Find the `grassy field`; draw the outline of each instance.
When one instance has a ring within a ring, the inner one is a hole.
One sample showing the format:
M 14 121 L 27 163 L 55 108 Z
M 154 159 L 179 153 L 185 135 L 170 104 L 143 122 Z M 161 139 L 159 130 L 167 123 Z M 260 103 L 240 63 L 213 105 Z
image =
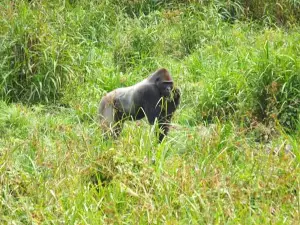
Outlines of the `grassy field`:
M 300 2 L 286 0 L 270 1 L 243 0 L 239 1 L 196 1 L 112 0 L 102 1 L 50 0 L 15 1 L 2 0 L 0 6 L 0 224 L 300 224 L 300 22 Z M 97 107 L 102 96 L 113 89 L 131 85 L 143 79 L 160 67 L 169 69 L 182 94 L 182 101 L 174 116 L 169 136 L 159 145 L 155 140 L 155 127 L 150 127 L 145 120 L 137 122 L 126 122 L 121 136 L 116 140 L 104 140 L 101 130 L 97 122 Z

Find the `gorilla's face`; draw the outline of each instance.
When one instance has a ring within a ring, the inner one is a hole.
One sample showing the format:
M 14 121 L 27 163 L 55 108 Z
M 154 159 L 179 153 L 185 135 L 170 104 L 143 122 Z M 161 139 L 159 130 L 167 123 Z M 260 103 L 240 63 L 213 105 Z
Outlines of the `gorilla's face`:
M 173 87 L 173 82 L 159 82 L 158 84 L 158 88 L 160 92 L 160 94 L 164 97 L 170 97 L 171 95 L 171 94 Z

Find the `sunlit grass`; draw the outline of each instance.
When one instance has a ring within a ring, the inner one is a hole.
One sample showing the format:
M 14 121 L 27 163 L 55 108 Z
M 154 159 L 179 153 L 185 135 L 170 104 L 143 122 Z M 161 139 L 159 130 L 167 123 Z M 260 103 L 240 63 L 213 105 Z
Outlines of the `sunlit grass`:
M 300 178 L 299 161 L 300 137 L 299 106 L 300 100 L 299 25 L 283 28 L 247 21 L 226 21 L 219 13 L 219 4 L 197 4 L 174 1 L 156 5 L 151 1 L 38 1 L 11 3 L 5 0 L 1 5 L 0 56 L 0 95 L 0 218 L 0 224 L 225 224 L 298 224 L 300 220 Z M 127 121 L 119 138 L 115 140 L 103 138 L 97 119 L 97 107 L 102 95 L 114 88 L 131 85 L 145 78 L 159 67 L 168 68 L 182 93 L 182 101 L 174 116 L 168 137 L 159 145 L 155 139 L 155 127 L 149 126 L 146 120 L 135 122 Z

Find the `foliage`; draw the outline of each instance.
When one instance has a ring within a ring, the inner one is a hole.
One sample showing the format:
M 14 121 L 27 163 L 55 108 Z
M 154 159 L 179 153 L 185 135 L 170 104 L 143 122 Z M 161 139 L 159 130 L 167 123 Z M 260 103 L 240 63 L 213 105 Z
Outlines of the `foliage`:
M 277 1 L 270 0 L 266 0 L 262 1 L 258 0 L 226 0 L 215 1 L 219 7 L 219 11 L 225 21 L 233 22 L 237 19 L 248 19 L 255 20 L 268 25 L 276 24 L 279 25 L 291 25 L 299 22 L 300 14 L 300 1 L 296 0 L 275 0 Z
M 300 219 L 299 210 L 300 111 L 299 10 L 297 1 L 220 1 L 204 0 L 200 1 L 138 0 L 131 1 L 115 0 L 100 1 L 54 0 L 49 1 L 33 0 L 10 1 L 0 1 L 0 124 L 0 224 L 31 224 L 240 224 L 299 224 Z M 173 118 L 169 135 L 159 146 L 154 139 L 156 126 L 150 127 L 145 120 L 125 123 L 123 132 L 117 140 L 104 140 L 97 119 L 97 108 L 102 95 L 116 88 L 131 85 L 143 79 L 160 66 L 170 69 L 176 86 L 181 89 L 182 97 L 180 105 Z

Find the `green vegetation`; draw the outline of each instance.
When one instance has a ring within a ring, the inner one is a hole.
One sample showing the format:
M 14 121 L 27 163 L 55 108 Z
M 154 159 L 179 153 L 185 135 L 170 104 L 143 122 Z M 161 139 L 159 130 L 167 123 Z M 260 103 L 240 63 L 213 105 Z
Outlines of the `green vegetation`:
M 0 5 L 0 218 L 0 224 L 244 224 L 300 224 L 300 44 L 300 2 L 296 0 L 260 1 L 256 0 L 226 1 L 115 0 L 99 1 L 56 0 L 46 1 L 39 0 L 23 1 L 1 0 Z M 168 68 L 182 92 L 182 102 L 174 118 L 170 134 L 160 146 L 154 141 L 155 131 L 145 120 L 135 123 L 127 121 L 119 140 L 103 140 L 96 118 L 97 106 L 102 96 L 114 88 L 131 85 L 144 78 L 159 67 Z M 155 165 L 151 160 L 154 155 L 156 160 Z

